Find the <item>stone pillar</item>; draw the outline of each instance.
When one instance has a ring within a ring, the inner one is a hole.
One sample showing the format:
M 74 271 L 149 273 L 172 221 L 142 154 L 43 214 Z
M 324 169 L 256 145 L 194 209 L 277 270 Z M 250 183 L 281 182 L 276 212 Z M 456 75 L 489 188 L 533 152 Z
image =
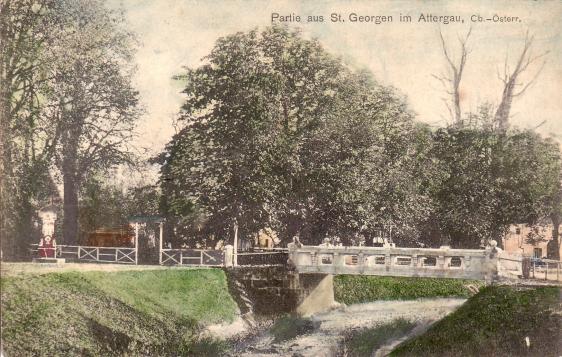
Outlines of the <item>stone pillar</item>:
M 491 240 L 488 245 L 485 249 L 485 279 L 488 284 L 498 279 L 498 267 L 499 261 L 498 256 L 501 251 L 497 246 L 497 242 L 495 240 Z
M 231 267 L 234 265 L 233 258 L 234 247 L 231 245 L 226 245 L 224 248 L 224 263 L 225 267 Z
M 55 222 L 57 217 L 56 208 L 53 206 L 47 206 L 38 211 L 38 215 L 41 220 L 42 224 L 42 238 L 48 236 L 53 237 L 55 229 Z
M 55 206 L 49 205 L 39 210 L 38 215 L 41 220 L 42 226 L 42 233 L 41 238 L 39 242 L 39 256 L 42 258 L 56 258 L 56 238 L 54 234 L 55 230 L 55 223 L 57 216 L 57 210 Z

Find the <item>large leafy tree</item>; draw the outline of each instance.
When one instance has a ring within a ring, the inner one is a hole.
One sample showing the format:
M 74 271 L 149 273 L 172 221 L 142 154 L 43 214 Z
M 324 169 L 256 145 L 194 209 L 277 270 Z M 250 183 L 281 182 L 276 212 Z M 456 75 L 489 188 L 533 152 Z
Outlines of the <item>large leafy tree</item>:
M 166 209 L 172 215 L 191 219 L 202 215 L 213 234 L 225 235 L 235 223 L 248 235 L 268 226 L 277 229 L 281 237 L 287 239 L 298 233 L 304 241 L 318 241 L 326 234 L 369 232 L 376 224 L 401 221 L 405 227 L 412 222 L 423 199 L 417 192 L 418 179 L 409 161 L 416 148 L 411 144 L 414 133 L 411 115 L 403 101 L 393 90 L 380 85 L 367 73 L 353 70 L 336 58 L 327 53 L 316 40 L 306 40 L 297 32 L 281 27 L 272 27 L 260 32 L 239 33 L 219 39 L 210 54 L 204 58 L 204 64 L 180 77 L 186 84 L 182 117 L 184 128 L 170 143 L 160 158 L 162 163 L 162 183 Z
M 119 25 L 122 20 L 118 15 L 106 9 L 102 1 L 62 1 L 66 4 L 61 10 L 66 20 L 63 29 L 63 36 L 52 43 L 49 52 L 55 64 L 52 69 L 53 80 L 47 97 L 52 110 L 49 114 L 53 121 L 60 122 L 62 128 L 56 151 L 56 164 L 62 174 L 64 191 L 64 208 L 63 237 L 66 244 L 76 243 L 78 231 L 78 198 L 80 185 L 90 173 L 97 172 L 118 164 L 131 162 L 131 149 L 129 144 L 133 131 L 138 112 L 137 108 L 138 94 L 131 84 L 132 67 L 130 65 L 133 41 L 131 34 L 123 30 Z
M 129 152 L 127 145 L 135 116 L 136 94 L 130 84 L 131 36 L 120 28 L 121 17 L 105 8 L 102 1 L 34 0 L 12 1 L 8 0 L 0 2 L 0 81 L 0 105 L 2 162 L 1 166 L 2 220 L 3 252 L 13 257 L 17 252 L 12 248 L 19 247 L 22 252 L 31 237 L 33 213 L 42 202 L 55 195 L 52 173 L 53 164 L 58 164 L 64 179 L 64 230 L 67 242 L 71 243 L 76 240 L 77 192 L 82 179 L 89 173 L 126 160 Z
M 450 128 L 438 130 L 434 135 L 433 154 L 442 174 L 441 181 L 433 189 L 438 214 L 437 219 L 441 231 L 451 244 L 458 247 L 478 247 L 492 238 L 501 242 L 501 238 L 511 223 L 539 224 L 541 220 L 548 219 L 556 210 L 557 200 L 560 184 L 560 151 L 555 143 L 531 131 L 523 131 L 511 130 L 506 133 L 482 128 Z
M 54 153 L 54 145 L 60 128 L 56 123 L 48 121 L 42 114 L 46 108 L 44 96 L 48 89 L 50 62 L 44 50 L 58 35 L 59 28 L 51 25 L 60 22 L 61 18 L 57 16 L 57 2 L 49 0 L 25 0 L 17 1 L 8 0 L 0 2 L 0 196 L 0 234 L 2 238 L 2 252 L 4 257 L 13 258 L 24 253 L 27 244 L 32 236 L 34 214 L 37 204 L 53 194 L 54 186 L 48 174 L 48 169 Z

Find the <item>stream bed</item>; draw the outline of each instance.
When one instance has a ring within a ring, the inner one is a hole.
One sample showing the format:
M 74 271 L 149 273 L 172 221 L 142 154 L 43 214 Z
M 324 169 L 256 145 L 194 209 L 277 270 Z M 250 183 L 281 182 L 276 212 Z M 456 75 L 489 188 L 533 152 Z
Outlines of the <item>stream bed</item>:
M 401 301 L 382 301 L 338 307 L 330 311 L 311 316 L 314 326 L 311 331 L 284 341 L 275 342 L 272 334 L 268 328 L 240 339 L 233 347 L 232 355 L 249 357 L 266 356 L 308 356 L 312 357 L 325 356 L 338 356 L 342 355 L 341 347 L 343 338 L 353 332 L 382 325 L 401 318 L 416 323 L 415 333 L 422 332 L 433 323 L 456 309 L 466 301 L 465 299 L 451 298 L 437 298 Z M 391 351 L 406 336 L 392 341 L 386 341 L 376 354 L 382 356 Z

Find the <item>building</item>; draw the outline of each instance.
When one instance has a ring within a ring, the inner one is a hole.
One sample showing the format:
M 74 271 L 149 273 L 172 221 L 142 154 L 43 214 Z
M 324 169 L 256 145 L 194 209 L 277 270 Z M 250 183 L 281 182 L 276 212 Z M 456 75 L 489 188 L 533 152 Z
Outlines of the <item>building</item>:
M 551 222 L 550 224 L 531 226 L 524 224 L 514 224 L 509 227 L 509 230 L 502 240 L 504 250 L 509 253 L 520 254 L 540 258 L 547 257 L 547 246 L 552 240 L 554 232 L 554 227 Z M 558 250 L 562 253 L 562 250 L 559 244 Z M 559 228 L 559 232 L 562 232 L 562 229 Z

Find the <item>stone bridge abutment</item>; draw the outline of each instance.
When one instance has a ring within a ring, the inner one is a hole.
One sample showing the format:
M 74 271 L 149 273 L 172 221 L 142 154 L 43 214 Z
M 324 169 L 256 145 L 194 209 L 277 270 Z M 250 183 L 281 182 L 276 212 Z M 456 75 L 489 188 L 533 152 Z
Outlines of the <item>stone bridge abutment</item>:
M 225 269 L 229 282 L 229 287 L 243 314 L 253 313 L 259 315 L 272 315 L 286 313 L 294 313 L 304 316 L 327 310 L 335 305 L 333 283 L 333 275 L 321 273 L 300 274 L 287 266 L 258 266 L 256 267 L 238 267 Z

